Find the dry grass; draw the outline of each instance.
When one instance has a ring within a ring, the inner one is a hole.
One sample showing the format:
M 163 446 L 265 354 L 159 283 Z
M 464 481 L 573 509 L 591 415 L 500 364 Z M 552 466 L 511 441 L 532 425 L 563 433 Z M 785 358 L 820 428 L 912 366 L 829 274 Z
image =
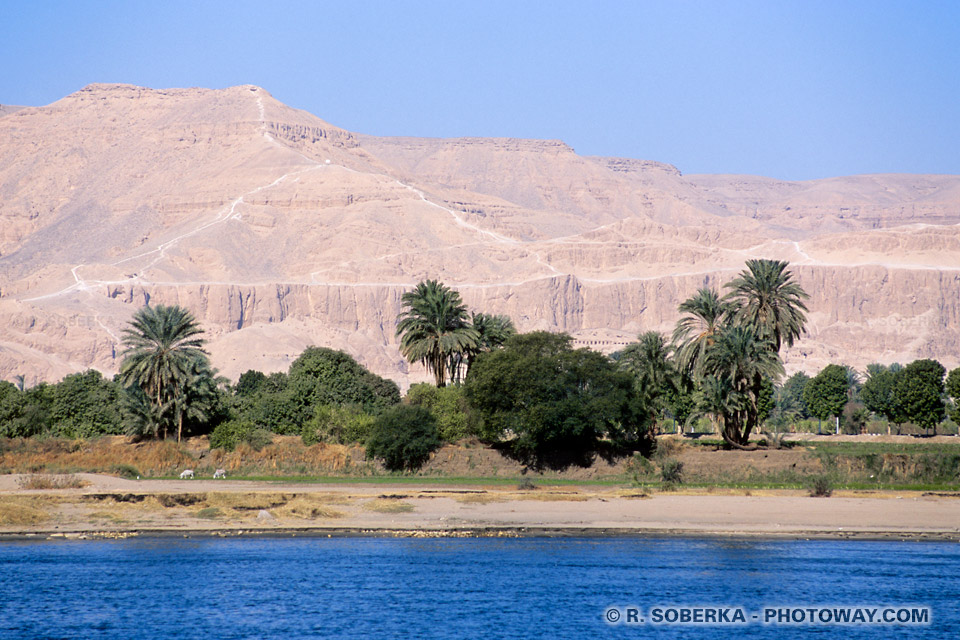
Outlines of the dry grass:
M 290 517 L 302 519 L 330 519 L 344 517 L 344 513 L 332 508 L 321 499 L 308 494 L 295 497 L 284 505 L 274 509 L 270 512 L 277 517 Z
M 54 475 L 46 474 L 31 474 L 22 476 L 17 481 L 18 485 L 21 489 L 34 490 L 81 488 L 88 485 L 88 482 L 71 474 Z
M 504 496 L 492 493 L 472 493 L 470 494 L 458 494 L 453 498 L 458 502 L 464 504 L 486 504 L 496 502 L 502 502 L 506 500 Z
M 34 525 L 42 523 L 49 519 L 50 515 L 43 506 L 52 502 L 33 496 L 2 496 L 0 500 L 0 526 L 19 526 Z
M 570 492 L 541 492 L 513 494 L 512 499 L 516 500 L 546 502 L 565 501 L 582 502 L 587 501 L 592 497 L 581 494 Z
M 400 500 L 394 499 L 379 498 L 367 501 L 363 505 L 363 509 L 383 513 L 397 513 L 412 512 L 415 507 L 411 504 Z

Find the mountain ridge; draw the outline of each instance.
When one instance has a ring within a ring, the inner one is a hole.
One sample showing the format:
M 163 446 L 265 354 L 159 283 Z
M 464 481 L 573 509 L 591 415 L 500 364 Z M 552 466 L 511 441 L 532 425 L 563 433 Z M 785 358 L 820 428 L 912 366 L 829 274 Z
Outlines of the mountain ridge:
M 788 370 L 814 370 L 837 359 L 853 365 L 931 356 L 955 367 L 958 350 L 960 226 L 960 176 L 879 175 L 796 182 L 751 176 L 684 175 L 678 168 L 657 161 L 579 156 L 563 141 L 502 138 L 385 138 L 352 133 L 277 101 L 260 87 L 156 90 L 126 85 L 93 84 L 46 107 L 19 109 L 0 121 L 0 378 L 22 373 L 33 379 L 55 379 L 72 369 L 95 367 L 109 373 L 119 366 L 119 332 L 137 306 L 148 301 L 185 304 L 209 331 L 214 362 L 233 379 L 246 368 L 283 369 L 304 347 L 314 343 L 344 349 L 375 371 L 405 384 L 427 377 L 400 357 L 392 331 L 402 292 L 423 278 L 436 278 L 461 291 L 472 308 L 512 316 L 522 330 L 565 330 L 583 344 L 609 351 L 628 343 L 640 330 L 670 330 L 678 302 L 704 284 L 721 286 L 752 257 L 786 259 L 811 294 L 810 333 L 784 357 Z

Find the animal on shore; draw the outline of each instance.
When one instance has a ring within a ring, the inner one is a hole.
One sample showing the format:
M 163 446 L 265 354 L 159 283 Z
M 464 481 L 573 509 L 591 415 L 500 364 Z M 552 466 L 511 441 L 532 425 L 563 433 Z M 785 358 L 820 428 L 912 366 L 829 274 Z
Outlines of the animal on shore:
M 220 468 L 216 470 L 213 476 L 214 479 L 224 479 L 225 477 L 225 469 Z
M 193 479 L 195 476 L 194 471 L 191 469 L 186 469 L 180 474 L 180 478 L 183 479 Z

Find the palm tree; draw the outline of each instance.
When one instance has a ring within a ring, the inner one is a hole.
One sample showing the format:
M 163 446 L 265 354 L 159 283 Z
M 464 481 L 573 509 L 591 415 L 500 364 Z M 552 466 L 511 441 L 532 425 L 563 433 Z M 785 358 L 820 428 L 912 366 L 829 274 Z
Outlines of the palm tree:
M 125 347 L 120 372 L 122 384 L 139 386 L 150 400 L 154 417 L 162 426 L 162 434 L 165 438 L 172 413 L 194 366 L 194 361 L 201 359 L 206 361 L 206 353 L 202 348 L 203 340 L 198 336 L 203 333 L 191 313 L 182 307 L 159 305 L 155 307 L 144 307 L 135 313 L 129 328 L 124 330 L 123 343 Z
M 695 294 L 679 305 L 678 310 L 685 315 L 679 320 L 673 333 L 673 341 L 676 346 L 676 360 L 679 367 L 694 376 L 699 375 L 703 358 L 706 351 L 714 343 L 716 334 L 720 331 L 733 312 L 733 305 L 722 300 L 714 289 L 703 287 Z
M 717 334 L 714 344 L 706 351 L 703 362 L 704 377 L 715 379 L 728 396 L 722 403 L 729 408 L 723 417 L 723 427 L 721 434 L 728 443 L 738 448 L 744 448 L 752 431 L 758 424 L 760 394 L 765 380 L 776 381 L 783 373 L 783 367 L 770 339 L 758 335 L 751 326 L 732 326 Z M 711 397 L 715 390 L 711 388 Z
M 648 407 L 654 422 L 658 418 L 666 403 L 666 397 L 669 393 L 677 391 L 677 371 L 671 359 L 672 348 L 658 331 L 649 331 L 638 336 L 639 341 L 628 346 L 621 351 L 618 360 L 621 368 L 634 376 L 636 387 Z
M 203 423 L 208 422 L 218 408 L 220 397 L 219 386 L 230 382 L 225 378 L 217 375 L 218 371 L 212 368 L 206 356 L 191 359 L 185 374 L 178 382 L 178 391 L 173 400 L 173 411 L 177 422 L 178 442 L 180 441 L 185 420 Z
M 730 291 L 723 299 L 736 305 L 735 322 L 754 328 L 759 337 L 769 339 L 778 354 L 782 345 L 792 346 L 794 342 L 804 331 L 806 306 L 803 301 L 810 297 L 793 278 L 793 274 L 787 270 L 788 262 L 762 259 L 747 260 L 747 269 L 741 272 L 737 278 L 725 285 Z
M 468 325 L 466 307 L 462 302 L 459 293 L 436 281 L 428 280 L 418 284 L 413 291 L 405 292 L 401 298 L 403 310 L 399 316 L 396 335 L 401 336 L 400 351 L 409 362 L 423 362 L 428 371 L 434 372 L 437 388 L 446 385 L 448 363 L 453 355 L 461 356 L 470 349 L 476 348 L 479 337 L 477 331 Z
M 477 355 L 499 348 L 511 337 L 517 333 L 516 329 L 511 319 L 505 315 L 496 315 L 474 312 L 471 316 L 471 326 L 477 333 L 477 343 L 475 347 L 466 350 L 462 355 L 455 356 L 455 362 L 451 360 L 451 370 L 454 380 L 459 382 L 461 365 L 466 360 L 466 373 L 468 373 Z

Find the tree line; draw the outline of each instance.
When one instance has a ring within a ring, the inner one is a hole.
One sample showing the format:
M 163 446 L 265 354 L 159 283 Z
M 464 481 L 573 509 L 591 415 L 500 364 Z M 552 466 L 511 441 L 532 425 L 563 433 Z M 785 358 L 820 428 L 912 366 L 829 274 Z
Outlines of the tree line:
M 430 279 L 402 295 L 396 330 L 401 352 L 411 363 L 423 363 L 435 382 L 412 386 L 404 399 L 395 383 L 369 372 L 346 353 L 320 347 L 308 347 L 286 371 L 268 374 L 250 369 L 232 385 L 211 366 L 199 325 L 188 310 L 174 306 L 143 307 L 124 332 L 121 372 L 109 380 L 94 370 L 67 376 L 61 382 L 24 389 L 21 384 L 0 383 L 0 437 L 48 436 L 79 437 L 124 433 L 139 438 L 174 438 L 209 433 L 212 447 L 264 446 L 274 434 L 299 435 L 305 443 L 359 443 L 391 468 L 417 468 L 440 444 L 472 436 L 536 467 L 588 463 L 597 455 L 616 455 L 649 449 L 656 429 L 670 415 L 681 425 L 699 417 L 709 420 L 730 448 L 751 448 L 750 438 L 765 422 L 778 426 L 805 416 L 838 417 L 850 424 L 872 411 L 898 425 L 907 422 L 933 426 L 943 419 L 949 398 L 960 399 L 960 369 L 946 377 L 941 365 L 927 359 L 903 367 L 871 365 L 863 384 L 852 370 L 832 364 L 813 378 L 798 373 L 784 382 L 780 348 L 794 344 L 804 332 L 807 295 L 783 261 L 749 260 L 737 277 L 725 285 L 726 294 L 705 286 L 679 305 L 681 316 L 671 337 L 649 331 L 612 357 L 587 349 L 574 349 L 569 335 L 544 332 L 518 334 L 509 317 L 468 310 L 457 291 Z

